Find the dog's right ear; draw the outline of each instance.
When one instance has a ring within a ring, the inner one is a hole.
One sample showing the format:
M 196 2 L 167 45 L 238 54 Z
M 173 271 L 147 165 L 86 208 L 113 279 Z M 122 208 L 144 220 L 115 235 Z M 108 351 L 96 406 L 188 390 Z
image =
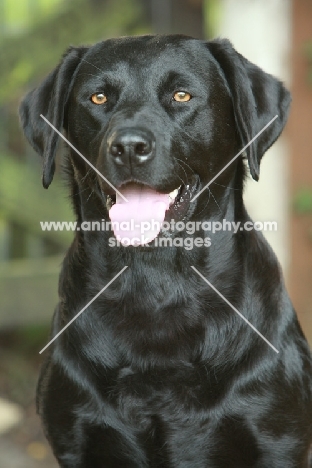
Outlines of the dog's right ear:
M 61 132 L 63 128 L 65 107 L 73 84 L 76 69 L 87 49 L 86 47 L 81 47 L 77 48 L 69 48 L 63 57 L 60 63 L 47 77 L 38 88 L 36 88 L 27 94 L 20 106 L 19 111 L 21 123 L 25 134 L 29 142 L 33 147 L 43 158 L 43 168 L 42 181 L 44 188 L 48 188 L 52 181 L 55 169 L 55 156 L 59 139 L 59 135 L 40 117 L 41 113 L 57 130 Z

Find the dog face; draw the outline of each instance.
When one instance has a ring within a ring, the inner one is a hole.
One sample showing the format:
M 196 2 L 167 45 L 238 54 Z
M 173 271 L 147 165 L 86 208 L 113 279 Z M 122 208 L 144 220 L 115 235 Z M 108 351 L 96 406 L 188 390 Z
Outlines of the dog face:
M 168 36 L 148 36 L 107 40 L 88 48 L 72 48 L 67 51 L 58 67 L 49 75 L 39 88 L 28 94 L 21 106 L 21 119 L 26 135 L 33 146 L 43 157 L 43 185 L 47 188 L 52 181 L 58 136 L 39 116 L 44 115 L 59 131 L 64 130 L 67 138 L 105 177 L 111 184 L 122 192 L 129 188 L 135 192 L 143 187 L 148 188 L 142 196 L 153 193 L 170 195 L 171 202 L 167 207 L 167 217 L 182 219 L 190 217 L 198 203 L 190 204 L 191 197 L 206 184 L 277 114 L 278 119 L 246 151 L 250 170 L 254 179 L 258 180 L 261 157 L 277 138 L 285 125 L 290 99 L 289 94 L 280 82 L 257 67 L 238 54 L 227 40 L 205 42 L 182 36 Z M 243 179 L 242 166 L 237 159 L 229 170 L 224 171 L 220 177 L 220 184 L 229 185 L 235 178 L 238 165 Z M 73 153 L 71 157 L 78 180 L 83 180 L 89 169 L 86 163 Z M 115 192 L 110 184 L 100 177 L 90 183 L 115 201 Z M 199 204 L 196 211 L 202 211 L 203 207 Z
M 218 151 L 225 151 L 230 158 L 235 126 L 230 95 L 222 80 L 218 79 L 217 65 L 212 60 L 203 67 L 203 62 L 208 62 L 208 53 L 204 43 L 198 52 L 197 41 L 174 39 L 141 38 L 131 40 L 109 41 L 89 50 L 80 65 L 69 101 L 68 113 L 71 117 L 68 123 L 68 135 L 73 142 L 117 188 L 130 181 L 149 185 L 160 192 L 168 193 L 179 187 L 186 178 L 199 173 L 208 180 L 210 173 L 209 165 L 203 162 L 210 160 L 210 167 L 218 168 Z M 224 135 L 219 150 L 215 133 Z M 112 189 L 103 182 L 103 190 L 110 193 Z M 103 101 L 92 99 L 93 94 L 102 97 Z M 218 99 L 223 101 L 223 107 L 218 109 Z M 199 70 L 195 75 L 193 68 Z M 80 126 L 77 132 L 77 121 Z

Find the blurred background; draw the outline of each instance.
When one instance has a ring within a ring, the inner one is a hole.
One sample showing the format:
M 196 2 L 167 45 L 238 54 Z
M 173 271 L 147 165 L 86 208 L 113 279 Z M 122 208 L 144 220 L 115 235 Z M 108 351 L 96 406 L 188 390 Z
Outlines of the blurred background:
M 35 389 L 41 358 L 39 351 L 47 341 L 49 325 L 57 298 L 57 282 L 62 258 L 71 241 L 73 234 L 64 232 L 41 232 L 39 221 L 69 221 L 73 219 L 66 189 L 59 170 L 51 187 L 46 192 L 41 185 L 41 160 L 26 143 L 19 127 L 17 108 L 22 96 L 39 82 L 58 62 L 65 49 L 70 45 L 90 44 L 109 37 L 150 33 L 181 33 L 204 39 L 220 36 L 229 38 L 238 51 L 267 71 L 279 77 L 292 90 L 293 100 L 290 118 L 283 136 L 266 155 L 262 164 L 260 182 L 247 181 L 245 200 L 252 217 L 258 221 L 278 221 L 278 231 L 266 234 L 282 265 L 288 289 L 306 336 L 312 345 L 312 45 L 312 0 L 183 0 L 0 0 L 0 299 L 0 466 L 8 468 L 57 467 L 43 436 L 34 406 Z

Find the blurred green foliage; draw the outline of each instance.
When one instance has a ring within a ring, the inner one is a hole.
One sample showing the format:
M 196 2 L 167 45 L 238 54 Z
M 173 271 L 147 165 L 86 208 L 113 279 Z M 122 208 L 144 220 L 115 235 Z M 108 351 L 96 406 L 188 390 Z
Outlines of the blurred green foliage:
M 89 44 L 109 37 L 146 32 L 147 28 L 144 24 L 141 1 L 137 0 L 69 0 L 61 2 L 59 7 L 51 15 L 43 17 L 39 15 L 39 19 L 34 19 L 32 25 L 19 34 L 3 36 L 0 42 L 0 105 L 22 95 L 26 89 L 35 84 L 41 77 L 45 75 L 59 62 L 60 58 L 69 45 Z M 11 2 L 16 7 L 16 2 Z M 36 15 L 36 10 L 32 13 Z
M 71 45 L 90 44 L 108 37 L 148 32 L 143 13 L 142 0 L 3 0 L 0 4 L 0 21 L 3 26 L 0 31 L 0 108 L 1 112 L 0 173 L 0 220 L 16 224 L 32 235 L 56 241 L 60 245 L 68 245 L 72 237 L 72 233 L 64 232 L 42 232 L 38 221 L 72 220 L 73 216 L 70 204 L 65 202 L 67 192 L 56 179 L 48 192 L 44 191 L 40 182 L 39 159 L 25 142 L 19 127 L 17 112 L 18 103 L 27 90 L 35 86 L 56 66 L 64 52 Z
M 303 188 L 299 189 L 295 195 L 294 200 L 294 209 L 296 213 L 301 214 L 312 214 L 312 188 L 306 187 L 301 187 Z
M 212 38 L 218 35 L 218 30 L 222 16 L 222 10 L 223 4 L 218 0 L 204 0 L 203 5 L 204 15 L 205 27 L 205 31 L 208 38 Z
M 52 232 L 46 231 L 42 232 L 38 219 L 44 221 L 69 221 L 73 219 L 72 211 L 69 202 L 65 203 L 66 196 L 64 188 L 57 179 L 51 186 L 48 192 L 43 189 L 40 181 L 41 169 L 38 163 L 36 172 L 34 163 L 28 165 L 19 161 L 5 154 L 0 154 L 0 216 L 12 221 L 18 220 L 19 224 L 25 226 L 30 233 L 55 240 L 57 235 L 58 244 L 68 245 L 74 233 L 64 231 Z
M 30 27 L 35 23 L 40 21 L 45 17 L 52 14 L 64 0 L 1 0 L 0 4 L 1 16 L 1 22 L 3 26 L 1 30 L 2 35 L 16 34 Z

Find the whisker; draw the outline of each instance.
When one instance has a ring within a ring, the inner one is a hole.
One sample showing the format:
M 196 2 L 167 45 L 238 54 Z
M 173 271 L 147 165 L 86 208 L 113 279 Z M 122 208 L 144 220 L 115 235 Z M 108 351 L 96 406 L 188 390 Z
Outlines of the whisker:
M 185 185 L 186 185 L 188 181 L 188 177 L 186 172 L 184 168 L 178 161 L 181 161 L 177 158 L 175 158 L 175 161 L 177 165 L 181 168 L 184 173 L 186 178 L 186 182 L 184 181 L 183 180 L 180 176 L 178 176 L 183 183 Z
M 214 182 L 211 183 L 225 188 L 227 188 L 233 190 L 239 191 L 241 190 L 233 187 L 227 186 Z
M 83 72 L 84 73 L 80 73 L 80 76 L 84 75 L 89 76 L 96 77 L 97 75 L 91 73 L 87 73 Z
M 87 203 L 91 197 L 94 193 L 94 191 L 93 189 L 90 193 L 89 197 L 87 199 Z
M 85 62 L 97 69 L 102 72 L 103 72 L 103 70 L 91 63 L 85 59 L 83 58 L 80 59 L 80 60 Z
M 214 200 L 219 209 L 221 214 L 222 214 L 222 211 L 219 205 L 216 200 L 216 199 L 211 191 L 212 190 L 208 187 L 209 192 Z
M 209 193 L 208 199 L 204 207 L 203 208 L 198 214 L 199 215 L 205 210 L 209 203 L 211 194 L 209 189 L 208 195 Z
M 188 163 L 178 158 L 174 158 L 177 160 L 186 165 L 194 175 L 195 172 L 194 171 Z
M 189 139 L 196 142 L 197 144 L 197 138 L 191 135 L 180 125 L 176 122 L 174 122 L 174 125 L 186 135 L 187 135 Z
M 89 175 L 92 171 L 93 172 L 94 171 L 90 168 L 89 168 L 86 173 L 82 178 L 81 181 L 85 181 L 85 180 Z

